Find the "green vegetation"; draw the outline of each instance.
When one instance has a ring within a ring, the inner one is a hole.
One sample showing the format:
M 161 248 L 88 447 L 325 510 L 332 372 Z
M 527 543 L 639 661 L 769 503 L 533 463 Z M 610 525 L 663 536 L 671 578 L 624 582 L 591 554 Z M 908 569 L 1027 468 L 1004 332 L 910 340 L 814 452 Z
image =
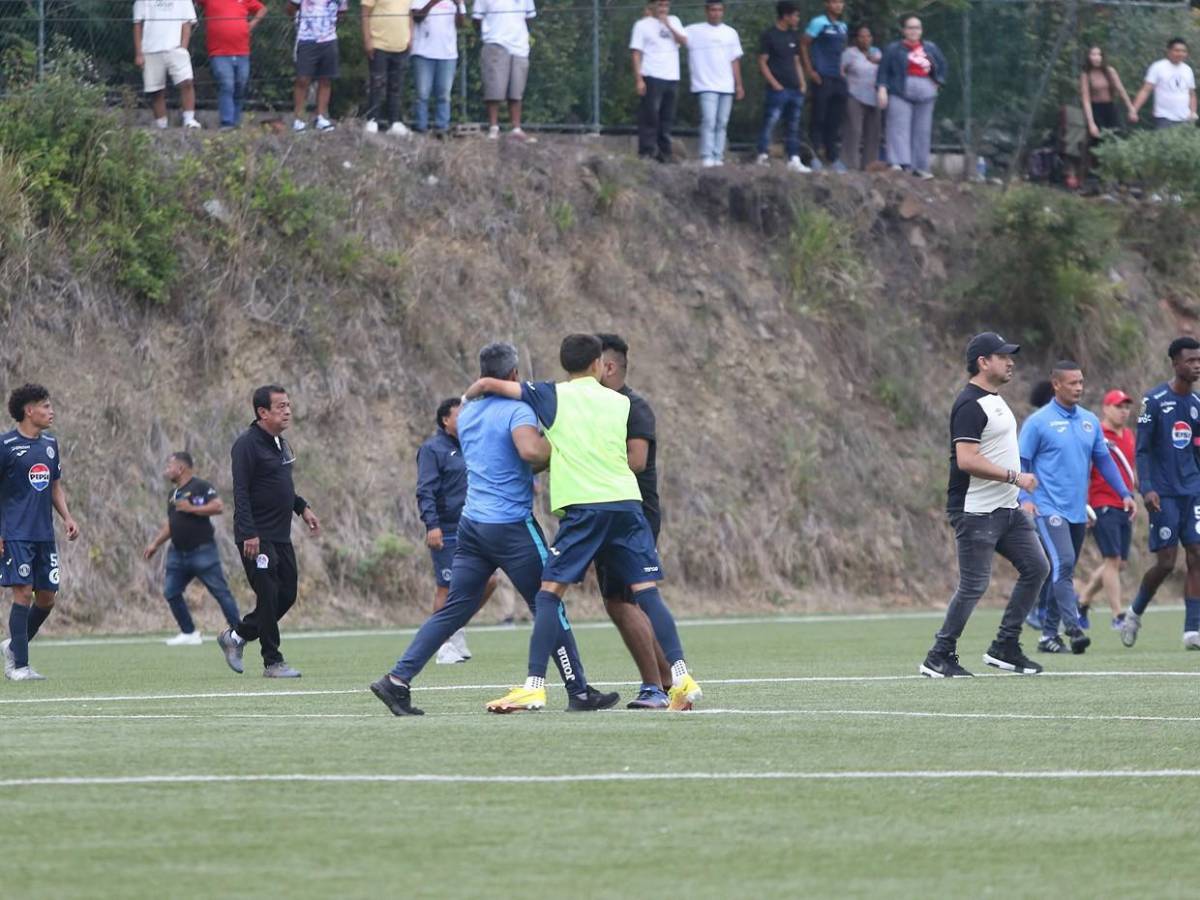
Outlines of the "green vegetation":
M 685 625 L 680 630 L 706 695 L 696 713 L 567 713 L 557 684 L 545 711 L 494 718 L 481 709 L 524 672 L 527 631 L 474 631 L 471 663 L 428 667 L 413 694 L 425 717 L 396 720 L 364 689 L 404 649 L 407 633 L 303 639 L 285 628 L 283 650 L 305 677 L 294 684 L 262 681 L 252 646 L 241 678 L 227 671 L 215 646 L 170 649 L 158 643 L 54 647 L 43 637 L 33 644 L 33 662 L 53 680 L 0 689 L 7 759 L 1 807 L 10 822 L 5 895 L 61 897 L 261 896 L 264 884 L 281 897 L 376 897 L 398 892 L 434 897 L 513 897 L 543 893 L 551 870 L 573 897 L 1025 897 L 1069 873 L 1072 896 L 1194 896 L 1191 862 L 1200 830 L 1195 812 L 1196 676 L 1178 642 L 1178 611 L 1151 609 L 1136 649 L 1125 651 L 1106 629 L 1085 656 L 1044 659 L 1053 674 L 1031 678 L 997 674 L 978 663 L 999 614 L 981 608 L 961 643 L 964 664 L 992 677 L 937 683 L 915 676 L 938 614 L 879 619 Z M 578 624 L 578 635 L 592 681 L 617 682 L 627 698 L 637 674 L 612 626 Z M 155 776 L 311 776 L 316 781 L 154 781 Z M 969 772 L 1040 773 L 1077 769 L 1095 776 L 1002 778 Z M 45 849 L 47 833 L 70 850 L 70 865 Z M 535 848 L 521 865 L 496 863 L 518 848 Z M 11 784 L 39 778 L 84 778 L 83 784 Z M 1141 777 L 1120 770 L 1181 770 L 1175 776 Z M 97 778 L 145 778 L 145 783 L 96 783 Z M 561 776 L 561 782 L 513 782 L 522 777 Z M 959 771 L 958 777 L 899 775 Z
M 864 266 L 853 244 L 854 230 L 850 223 L 803 199 L 792 200 L 792 223 L 785 249 L 784 259 L 792 300 L 798 311 L 819 317 L 833 315 L 840 317 L 859 308 L 862 302 L 859 292 Z
M 1168 195 L 1162 199 L 1194 205 L 1200 203 L 1200 131 L 1192 126 L 1162 130 L 1140 130 L 1125 138 L 1105 141 L 1094 151 L 1101 164 L 1101 174 L 1107 180 L 1124 184 L 1137 185 Z

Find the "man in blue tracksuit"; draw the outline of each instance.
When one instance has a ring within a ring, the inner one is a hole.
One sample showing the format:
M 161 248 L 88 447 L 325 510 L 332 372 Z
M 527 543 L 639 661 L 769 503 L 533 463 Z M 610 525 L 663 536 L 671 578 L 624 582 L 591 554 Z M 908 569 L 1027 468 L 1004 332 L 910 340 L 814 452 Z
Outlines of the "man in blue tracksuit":
M 1133 647 L 1141 624 L 1141 618 L 1158 588 L 1174 569 L 1180 542 L 1184 545 L 1186 557 L 1184 648 L 1200 651 L 1200 465 L 1197 458 L 1197 446 L 1200 441 L 1200 397 L 1193 388 L 1200 379 L 1200 340 L 1182 336 L 1171 343 L 1168 352 L 1174 371 L 1173 379 L 1152 389 L 1144 396 L 1137 424 L 1136 456 L 1139 488 L 1150 515 L 1149 548 L 1156 556 L 1156 564 L 1146 571 L 1137 594 L 1122 623 L 1121 636 L 1124 646 Z
M 1082 654 L 1091 643 L 1080 626 L 1077 595 L 1073 583 L 1074 568 L 1086 534 L 1087 521 L 1086 506 L 1091 465 L 1095 465 L 1105 479 L 1122 498 L 1125 511 L 1132 515 L 1137 507 L 1114 462 L 1105 441 L 1098 417 L 1079 405 L 1085 380 L 1078 364 L 1066 360 L 1056 363 L 1051 375 L 1055 398 L 1024 421 L 1018 440 L 1023 470 L 1035 473 L 1038 483 L 1032 495 L 1022 490 L 1019 498 L 1024 509 L 1035 517 L 1035 523 L 1051 564 L 1050 588 L 1052 596 L 1038 649 L 1043 652 L 1064 652 L 1066 648 L 1057 636 L 1060 616 L 1073 653 Z

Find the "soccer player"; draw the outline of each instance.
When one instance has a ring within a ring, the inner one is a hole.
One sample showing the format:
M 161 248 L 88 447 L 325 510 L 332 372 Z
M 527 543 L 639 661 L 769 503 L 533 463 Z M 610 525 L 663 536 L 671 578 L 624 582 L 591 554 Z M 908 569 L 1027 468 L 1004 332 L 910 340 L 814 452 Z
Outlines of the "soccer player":
M 1151 389 L 1143 398 L 1141 412 L 1137 421 L 1136 462 L 1139 488 L 1150 516 L 1149 550 L 1156 555 L 1156 564 L 1145 572 L 1139 590 L 1121 625 L 1121 638 L 1125 647 L 1133 647 L 1141 625 L 1141 618 L 1161 584 L 1174 571 L 1179 543 L 1184 545 L 1186 559 L 1184 647 L 1200 651 L 1200 465 L 1197 460 L 1197 440 L 1200 435 L 1200 398 L 1192 388 L 1200 377 L 1200 342 L 1191 337 L 1179 337 L 1171 343 L 1167 351 L 1175 374 L 1172 380 Z
M 370 685 L 372 692 L 397 716 L 423 714 L 411 704 L 411 682 L 448 637 L 468 622 L 482 604 L 486 583 L 498 567 L 503 570 L 533 610 L 547 553 L 545 539 L 533 513 L 533 468 L 545 468 L 551 449 L 538 430 L 536 416 L 527 404 L 492 395 L 467 404 L 458 416 L 458 434 L 468 473 L 467 496 L 458 529 L 458 548 L 454 557 L 447 602 L 424 623 L 392 671 Z M 617 693 L 602 693 L 588 685 L 569 623 L 564 615 L 556 624 L 552 654 L 569 696 L 568 710 L 584 711 L 608 708 L 620 700 Z M 516 383 L 518 359 L 516 348 L 508 343 L 490 343 L 479 352 L 481 376 Z M 520 709 L 540 709 L 545 703 L 544 689 L 539 703 L 531 699 Z
M 661 523 L 656 466 L 656 419 L 648 402 L 625 383 L 628 364 L 628 344 L 616 334 L 597 334 L 601 341 L 603 369 L 600 378 L 602 385 L 628 398 L 630 402 L 626 441 L 629 468 L 634 472 L 642 499 L 642 509 L 657 545 Z M 642 681 L 639 696 L 627 705 L 630 709 L 664 709 L 670 703 L 663 686 L 671 684 L 670 666 L 656 641 L 650 620 L 632 600 L 632 596 L 623 584 L 616 583 L 602 562 L 595 570 L 607 613 L 617 627 L 639 670 Z
M 1033 473 L 1038 481 L 1034 491 L 1022 490 L 1019 499 L 1024 510 L 1032 516 L 1051 563 L 1050 587 L 1053 601 L 1048 607 L 1037 649 L 1042 652 L 1061 653 L 1067 650 L 1058 635 L 1060 617 L 1073 654 L 1083 654 L 1091 642 L 1080 625 L 1078 597 L 1073 584 L 1074 571 L 1087 530 L 1087 494 L 1092 464 L 1119 498 L 1126 518 L 1136 513 L 1136 504 L 1109 451 L 1098 417 L 1078 404 L 1084 391 L 1084 376 L 1078 363 L 1065 360 L 1056 363 L 1050 375 L 1055 397 L 1026 420 L 1020 431 L 1019 445 L 1022 468 Z
M 6 679 L 14 681 L 45 680 L 29 665 L 29 644 L 53 609 L 61 577 L 53 527 L 52 508 L 63 521 L 67 540 L 75 541 L 80 529 L 71 515 L 61 481 L 61 460 L 56 439 L 46 432 L 54 423 L 54 413 L 48 390 L 39 384 L 26 384 L 13 391 L 8 399 L 8 411 L 17 424 L 14 429 L 0 436 L 0 586 L 12 588 L 12 603 L 8 623 L 9 638 L 0 645 Z
M 483 377 L 467 390 L 467 399 L 489 393 L 525 401 L 535 410 L 551 446 L 550 493 L 554 514 L 563 517 L 536 598 L 526 683 L 487 705 L 489 711 L 502 713 L 544 704 L 546 664 L 553 650 L 557 624 L 567 616 L 562 600 L 569 585 L 581 581 L 593 559 L 608 571 L 611 583 L 625 586 L 653 624 L 655 636 L 671 665 L 672 683 L 669 693 L 669 709 L 689 710 L 702 692 L 688 670 L 675 622 L 656 586 L 663 574 L 651 530 L 645 517 L 637 481 L 628 464 L 626 437 L 630 399 L 602 386 L 598 380 L 603 368 L 601 340 L 592 334 L 570 334 L 560 345 L 560 362 L 569 377 L 567 382 L 515 382 Z
M 294 491 L 293 467 L 296 457 L 282 433 L 290 426 L 292 409 L 286 390 L 277 384 L 257 387 L 251 399 L 256 419 L 234 442 L 231 453 L 234 501 L 234 537 L 241 550 L 245 574 L 256 596 L 256 607 L 235 627 L 227 629 L 218 636 L 218 643 L 230 668 L 240 675 L 243 671 L 243 654 L 246 642 L 258 639 L 264 664 L 264 678 L 299 678 L 301 673 L 286 663 L 280 651 L 279 621 L 297 600 L 298 570 L 291 538 L 291 515 L 300 515 L 314 538 L 319 534 L 320 522 L 307 502 Z
M 165 642 L 169 646 L 194 646 L 202 644 L 202 637 L 191 618 L 183 593 L 193 578 L 199 578 L 217 602 L 229 626 L 234 627 L 241 622 L 237 607 L 223 572 L 211 518 L 223 514 L 223 502 L 212 484 L 194 476 L 194 460 L 189 453 L 180 451 L 170 455 L 163 473 L 174 486 L 167 503 L 168 519 L 143 552 L 143 558 L 148 561 L 165 542 L 172 541 L 167 557 L 164 593 L 180 632 Z
M 984 664 L 1025 675 L 1039 674 L 1044 667 L 1024 656 L 1018 641 L 1024 617 L 1029 613 L 1050 568 L 1029 516 L 1018 507 L 1018 492 L 1037 489 L 1037 477 L 1021 470 L 1016 422 L 1012 412 L 998 392 L 1013 377 L 1014 356 L 1021 348 L 991 331 L 973 336 L 966 349 L 966 365 L 970 380 L 956 398 L 950 414 L 950 472 L 947 494 L 947 514 L 956 536 L 959 582 L 933 646 L 918 670 L 930 678 L 973 677 L 958 661 L 957 641 L 990 581 L 993 554 L 998 552 L 1015 566 L 1019 576 L 1003 615 L 996 638 L 983 657 Z
M 1092 468 L 1088 502 L 1096 517 L 1092 531 L 1103 561 L 1083 590 L 1081 600 L 1081 620 L 1086 619 L 1090 606 L 1099 592 L 1103 590 L 1111 606 L 1113 630 L 1119 630 L 1122 622 L 1120 573 L 1126 566 L 1132 539 L 1132 520 L 1124 513 L 1121 498 L 1106 484 L 1097 467 Z M 1101 423 L 1106 443 L 1128 488 L 1136 491 L 1134 432 L 1126 427 L 1133 400 L 1119 388 L 1106 392 L 1102 407 Z

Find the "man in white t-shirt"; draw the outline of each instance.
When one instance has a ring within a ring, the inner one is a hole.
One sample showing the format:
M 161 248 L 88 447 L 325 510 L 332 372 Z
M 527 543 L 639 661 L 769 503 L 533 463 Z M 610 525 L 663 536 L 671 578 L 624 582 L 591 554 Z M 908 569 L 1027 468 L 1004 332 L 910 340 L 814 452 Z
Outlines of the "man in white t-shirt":
M 431 95 L 435 100 L 434 127 L 436 133 L 441 134 L 448 130 L 450 122 L 451 95 L 458 56 L 457 30 L 465 24 L 466 6 L 459 0 L 428 0 L 423 7 L 414 5 L 412 16 L 414 22 L 411 54 L 417 93 L 414 115 L 414 128 L 419 132 L 427 132 L 429 125 L 428 106 Z
M 686 31 L 691 92 L 697 95 L 701 113 L 699 150 L 703 167 L 722 166 L 726 132 L 733 101 L 745 98 L 739 62 L 743 52 L 738 33 L 731 27 L 723 23 L 724 5 L 720 0 L 705 0 L 706 21 L 688 26 Z
M 1175 37 L 1167 44 L 1167 58 L 1158 60 L 1149 67 L 1142 86 L 1135 99 L 1129 114 L 1130 122 L 1137 122 L 1140 109 L 1154 92 L 1154 120 L 1156 129 L 1171 128 L 1197 120 L 1197 101 L 1194 72 L 1186 63 L 1188 48 L 1183 38 Z
M 144 92 L 150 96 L 157 128 L 164 129 L 168 126 L 165 91 L 168 77 L 179 90 L 183 126 L 187 128 L 201 128 L 195 117 L 194 77 L 188 49 L 192 30 L 197 20 L 191 0 L 135 0 L 133 11 L 135 65 L 142 69 Z
M 670 13 L 670 0 L 648 0 L 644 15 L 633 27 L 630 43 L 632 65 L 639 102 L 637 123 L 638 133 L 638 153 L 640 157 L 654 158 L 661 162 L 670 162 L 672 158 L 671 131 L 676 110 L 680 75 L 679 46 L 687 46 L 687 39 L 681 21 Z
M 510 135 L 515 140 L 532 143 L 536 140 L 527 135 L 521 127 L 522 101 L 528 78 L 530 45 L 527 21 L 536 16 L 534 0 L 474 0 L 473 18 L 476 29 L 480 32 L 483 45 L 480 56 L 484 98 L 489 120 L 488 139 L 499 139 L 500 130 L 498 120 L 500 102 L 507 100 L 512 128 Z

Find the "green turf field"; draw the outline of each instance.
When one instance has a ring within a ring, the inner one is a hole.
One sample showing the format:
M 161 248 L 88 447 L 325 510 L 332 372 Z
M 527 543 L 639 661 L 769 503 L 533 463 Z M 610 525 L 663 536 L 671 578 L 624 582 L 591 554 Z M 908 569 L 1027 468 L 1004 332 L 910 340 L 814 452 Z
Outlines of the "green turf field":
M 408 635 L 284 636 L 284 653 L 305 675 L 299 682 L 264 681 L 249 651 L 246 676 L 229 672 L 213 640 L 198 648 L 168 648 L 155 641 L 34 642 L 32 664 L 52 680 L 36 684 L 0 683 L 0 826 L 4 849 L 0 895 L 8 897 L 650 897 L 1035 897 L 1197 897 L 1196 857 L 1200 839 L 1200 655 L 1180 648 L 1181 611 L 1151 611 L 1134 650 L 1100 627 L 1086 656 L 1039 657 L 1053 676 L 1001 676 L 978 662 L 999 614 L 979 611 L 960 647 L 964 663 L 985 678 L 933 682 L 914 675 L 938 621 L 929 615 L 687 624 L 681 635 L 706 696 L 696 712 L 566 714 L 557 688 L 546 711 L 498 717 L 483 713 L 483 704 L 523 677 L 528 630 L 472 632 L 469 664 L 429 667 L 413 695 L 427 716 L 396 720 L 365 688 L 404 649 Z M 635 674 L 611 627 L 580 627 L 580 647 L 592 682 L 626 682 Z

